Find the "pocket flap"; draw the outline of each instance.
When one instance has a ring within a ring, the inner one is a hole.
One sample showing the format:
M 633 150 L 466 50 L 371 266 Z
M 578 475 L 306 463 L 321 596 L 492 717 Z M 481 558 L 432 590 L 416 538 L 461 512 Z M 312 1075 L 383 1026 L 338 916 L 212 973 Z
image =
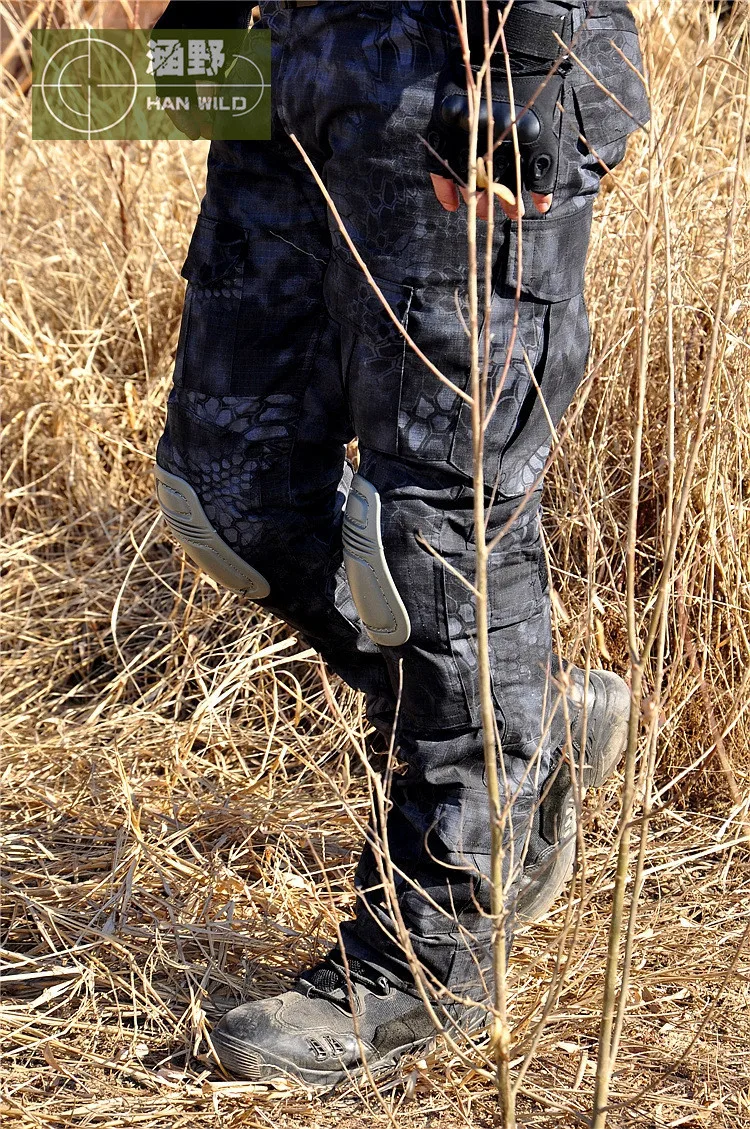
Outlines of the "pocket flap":
M 223 278 L 241 261 L 246 257 L 247 248 L 245 231 L 237 225 L 223 221 L 216 221 L 200 215 L 197 222 L 181 272 L 182 276 L 190 282 L 200 285 L 208 285 Z
M 585 267 L 592 219 L 593 201 L 575 212 L 560 216 L 530 217 L 522 220 L 522 275 L 521 290 L 542 301 L 555 302 L 568 300 L 583 292 Z M 518 276 L 518 225 L 514 222 L 510 228 L 506 280 L 508 286 L 512 289 L 516 288 Z
M 382 303 L 360 268 L 343 260 L 338 254 L 333 254 L 326 271 L 324 281 L 324 296 L 327 308 L 334 319 L 349 326 L 355 334 L 381 349 L 391 345 L 397 350 L 403 350 L 404 340 L 397 330 Z M 402 326 L 406 327 L 414 290 L 410 286 L 375 277 L 377 285 Z

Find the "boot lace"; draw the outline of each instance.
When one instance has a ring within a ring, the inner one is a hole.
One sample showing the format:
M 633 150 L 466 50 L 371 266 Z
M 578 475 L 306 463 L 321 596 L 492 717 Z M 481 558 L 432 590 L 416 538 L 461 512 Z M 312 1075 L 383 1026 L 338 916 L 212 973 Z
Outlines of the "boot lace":
M 391 992 L 391 986 L 387 978 L 382 975 L 378 976 L 373 969 L 364 962 L 355 957 L 347 957 L 346 964 L 338 951 L 334 950 L 322 962 L 303 973 L 299 978 L 300 984 L 306 988 L 308 996 L 316 996 L 327 999 L 339 1005 L 343 1004 L 350 1006 L 352 1000 L 354 985 L 358 984 L 377 995 L 386 996 Z

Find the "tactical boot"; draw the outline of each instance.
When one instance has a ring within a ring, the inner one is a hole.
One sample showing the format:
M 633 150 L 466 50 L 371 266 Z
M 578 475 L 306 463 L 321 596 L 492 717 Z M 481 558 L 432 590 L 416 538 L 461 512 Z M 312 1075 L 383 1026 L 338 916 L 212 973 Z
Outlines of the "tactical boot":
M 393 1068 L 401 1055 L 427 1047 L 437 1033 L 425 1006 L 417 996 L 398 989 L 357 958 L 348 958 L 349 976 L 336 949 L 320 964 L 303 974 L 289 991 L 268 999 L 246 1003 L 225 1014 L 212 1033 L 211 1040 L 222 1065 L 233 1075 L 259 1082 L 287 1076 L 317 1087 L 330 1087 L 364 1072 L 364 1063 L 375 1076 Z
M 586 745 L 581 784 L 583 795 L 588 788 L 600 786 L 613 772 L 626 746 L 630 708 L 630 694 L 626 683 L 615 673 L 604 671 L 590 671 L 584 713 L 584 671 L 571 666 L 566 669 L 571 682 L 567 694 L 570 735 L 561 702 L 558 706 L 551 726 L 552 764 L 550 774 L 540 791 L 541 801 L 534 819 L 516 906 L 519 923 L 537 921 L 550 908 L 572 877 L 576 852 L 576 807 L 574 787 L 568 760 L 563 754 L 572 748 L 572 757 L 576 765 L 580 765 L 585 721 Z

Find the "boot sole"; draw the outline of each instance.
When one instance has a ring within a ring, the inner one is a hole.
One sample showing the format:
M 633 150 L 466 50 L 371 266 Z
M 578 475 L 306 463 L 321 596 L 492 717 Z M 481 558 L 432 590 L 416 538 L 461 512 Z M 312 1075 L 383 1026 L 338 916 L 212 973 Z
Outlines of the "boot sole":
M 359 1064 L 349 1069 L 311 1071 L 299 1068 L 293 1063 L 274 1056 L 246 1041 L 240 1040 L 222 1031 L 220 1022 L 211 1034 L 211 1041 L 222 1066 L 230 1073 L 240 1078 L 261 1084 L 285 1079 L 304 1084 L 321 1092 L 330 1091 L 343 1084 L 353 1082 L 369 1075 L 375 1079 L 381 1079 L 394 1074 L 402 1057 L 408 1054 L 426 1054 L 436 1045 L 439 1033 L 389 1050 L 387 1054 L 364 1065 Z M 476 1038 L 488 1027 L 488 1021 L 484 1012 L 478 1010 L 466 1017 L 457 1028 L 455 1019 L 447 1021 L 453 1037 L 464 1035 Z
M 519 924 L 529 924 L 540 919 L 557 900 L 573 876 L 577 846 L 573 786 L 571 780 L 563 801 L 566 811 L 562 845 L 556 846 L 534 876 L 521 888 L 516 905 L 516 914 Z M 603 685 L 605 698 L 604 717 L 609 723 L 598 746 L 592 752 L 583 769 L 583 790 L 584 796 L 589 788 L 601 786 L 613 773 L 626 747 L 630 712 L 630 693 L 626 683 L 615 673 L 607 671 L 592 671 Z
M 317 1090 L 329 1090 L 344 1083 L 354 1081 L 366 1075 L 368 1070 L 376 1078 L 395 1070 L 399 1059 L 408 1053 L 424 1053 L 436 1042 L 436 1036 L 419 1044 L 410 1043 L 390 1051 L 384 1056 L 367 1064 L 367 1069 L 361 1064 L 348 1070 L 310 1071 L 271 1056 L 267 1052 L 215 1029 L 211 1034 L 211 1042 L 222 1065 L 231 1075 L 260 1084 L 285 1079 L 302 1083 Z

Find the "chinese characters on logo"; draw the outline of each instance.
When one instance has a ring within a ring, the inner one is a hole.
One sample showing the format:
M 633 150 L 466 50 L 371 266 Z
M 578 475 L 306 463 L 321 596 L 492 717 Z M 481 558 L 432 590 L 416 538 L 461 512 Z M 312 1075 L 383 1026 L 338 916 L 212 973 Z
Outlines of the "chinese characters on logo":
M 181 77 L 185 75 L 192 76 L 215 77 L 225 64 L 224 41 L 220 39 L 192 39 L 187 39 L 187 71 L 185 67 L 185 44 L 178 39 L 150 39 L 148 43 L 149 62 L 147 73 L 160 77 Z

